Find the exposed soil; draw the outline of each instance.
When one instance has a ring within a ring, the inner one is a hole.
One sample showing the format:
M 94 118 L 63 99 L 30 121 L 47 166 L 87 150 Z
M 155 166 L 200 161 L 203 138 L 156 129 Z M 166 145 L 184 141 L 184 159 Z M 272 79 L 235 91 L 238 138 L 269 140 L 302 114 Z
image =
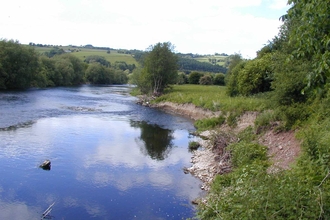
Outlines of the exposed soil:
M 227 125 L 223 125 L 217 130 L 204 132 L 199 135 L 204 138 L 200 142 L 202 148 L 193 152 L 191 160 L 192 166 L 184 170 L 190 173 L 203 181 L 201 188 L 208 191 L 211 183 L 216 175 L 226 173 L 231 171 L 230 154 L 226 149 L 226 146 L 230 143 L 236 141 L 236 134 L 250 126 L 254 127 L 254 122 L 258 114 L 257 112 L 246 112 L 238 119 L 236 128 L 232 128 Z M 260 135 L 257 142 L 268 147 L 268 154 L 272 164 L 268 170 L 271 174 L 282 169 L 289 169 L 301 152 L 300 143 L 295 137 L 295 131 L 281 132 L 277 132 L 273 129 L 270 129 Z M 189 117 L 194 120 L 218 116 L 221 112 L 214 112 L 197 107 L 192 104 L 177 104 L 168 102 L 164 102 L 152 106 L 160 109 Z
M 183 115 L 190 118 L 194 120 L 197 120 L 205 118 L 216 117 L 220 115 L 220 112 L 211 112 L 213 111 L 202 109 L 204 108 L 197 107 L 191 103 L 179 104 L 168 102 L 163 102 L 161 103 L 155 104 L 150 107 L 160 108 L 165 111 L 177 114 Z

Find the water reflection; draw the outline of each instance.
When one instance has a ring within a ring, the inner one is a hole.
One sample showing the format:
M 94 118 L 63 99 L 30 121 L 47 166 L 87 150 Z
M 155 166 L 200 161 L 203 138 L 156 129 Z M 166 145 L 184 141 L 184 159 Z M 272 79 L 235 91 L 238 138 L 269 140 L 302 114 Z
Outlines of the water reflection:
M 159 160 L 163 160 L 168 157 L 168 155 L 170 151 L 173 146 L 173 144 L 172 140 L 174 139 L 173 135 L 173 131 L 166 129 L 164 129 L 157 125 L 151 125 L 143 121 L 141 122 L 130 121 L 132 122 L 130 123 L 132 127 L 140 128 L 141 132 L 140 137 L 137 139 L 143 142 L 143 143 L 141 147 L 141 151 L 145 154 L 149 155 L 152 159 Z
M 190 201 L 200 195 L 199 181 L 191 176 L 183 173 L 182 168 L 190 165 L 190 154 L 187 149 L 189 134 L 187 130 L 191 125 L 189 121 L 179 117 L 171 116 L 155 110 L 136 105 L 130 96 L 125 95 L 126 88 L 101 88 L 84 86 L 80 88 L 61 89 L 61 88 L 30 92 L 2 98 L 0 93 L 0 129 L 0 152 L 0 219 L 39 219 L 47 207 L 55 201 L 52 215 L 56 219 L 177 219 L 193 217 L 193 210 Z M 52 160 L 51 172 L 46 172 L 38 167 L 46 159 Z M 90 111 L 94 108 L 98 111 Z

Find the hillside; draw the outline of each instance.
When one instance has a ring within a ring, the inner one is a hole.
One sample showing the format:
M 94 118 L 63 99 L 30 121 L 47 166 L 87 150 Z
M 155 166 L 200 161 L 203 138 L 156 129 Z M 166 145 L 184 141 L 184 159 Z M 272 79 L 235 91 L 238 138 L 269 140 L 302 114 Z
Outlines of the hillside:
M 138 60 L 143 59 L 144 51 L 134 50 L 129 50 L 117 49 L 102 47 L 93 47 L 92 45 L 80 46 L 58 46 L 38 45 L 32 44 L 32 45 L 36 51 L 43 54 L 48 53 L 55 48 L 62 49 L 67 52 L 71 53 L 76 56 L 83 61 L 84 61 L 86 57 L 94 55 L 102 56 L 108 61 L 113 64 L 116 62 L 120 62 L 122 61 L 128 64 L 134 64 L 138 67 Z M 179 60 L 179 66 L 181 71 L 197 71 L 219 73 L 226 73 L 226 68 L 230 61 L 230 56 L 223 54 L 208 55 L 190 54 L 191 53 L 185 54 L 177 53 Z
M 97 48 L 91 48 L 72 46 L 58 46 L 59 49 L 63 49 L 64 51 L 68 51 L 83 61 L 86 57 L 93 55 L 103 56 L 106 60 L 113 64 L 117 61 L 123 61 L 127 63 L 128 64 L 133 64 L 138 65 L 137 61 L 136 61 L 132 55 L 133 54 L 126 54 L 121 50 L 111 49 L 109 48 L 110 53 L 107 53 L 108 50 L 104 48 L 105 49 Z M 41 53 L 50 52 L 50 51 L 55 48 L 51 46 L 44 47 L 46 46 L 33 46 L 37 52 Z

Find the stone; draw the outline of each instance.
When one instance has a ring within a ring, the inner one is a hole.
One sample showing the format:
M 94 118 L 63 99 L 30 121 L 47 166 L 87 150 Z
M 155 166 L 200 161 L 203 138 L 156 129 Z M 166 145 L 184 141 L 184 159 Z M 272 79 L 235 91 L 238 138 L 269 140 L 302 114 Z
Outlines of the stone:
M 49 160 L 45 160 L 39 167 L 45 170 L 50 170 L 51 168 L 51 161 Z

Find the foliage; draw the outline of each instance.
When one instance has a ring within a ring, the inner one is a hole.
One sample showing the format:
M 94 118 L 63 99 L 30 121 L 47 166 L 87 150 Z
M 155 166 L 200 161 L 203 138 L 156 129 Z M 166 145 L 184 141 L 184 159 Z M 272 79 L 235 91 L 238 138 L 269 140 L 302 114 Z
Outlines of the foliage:
M 213 83 L 213 78 L 211 77 L 212 76 L 207 74 L 203 76 L 199 79 L 199 84 L 202 85 L 212 85 Z
M 126 84 L 128 81 L 128 77 L 127 73 L 123 72 L 125 71 L 119 70 L 115 70 L 114 72 L 114 76 L 113 83 L 116 84 Z
M 330 6 L 328 2 L 323 0 L 311 0 L 307 1 L 289 0 L 288 3 L 293 4 L 288 13 L 288 19 L 293 23 L 295 23 L 295 28 L 292 28 L 289 34 L 291 44 L 295 49 L 293 54 L 298 59 L 302 58 L 303 59 L 311 60 L 313 69 L 313 71 L 309 73 L 308 86 L 313 88 L 317 87 L 321 87 L 328 82 L 327 80 L 330 76 L 330 21 L 329 17 L 330 13 Z
M 178 75 L 177 80 L 177 84 L 180 84 L 178 85 L 183 84 L 187 84 L 188 82 L 188 75 L 187 77 L 186 73 L 182 72 L 179 72 Z
M 136 68 L 136 65 L 134 64 L 127 64 L 126 62 L 122 61 L 116 61 L 114 67 L 117 69 L 119 69 L 123 71 L 128 70 L 131 72 Z
M 114 72 L 109 68 L 107 68 L 103 66 L 99 63 L 91 63 L 86 70 L 86 78 L 90 83 L 95 84 L 112 84 L 114 80 Z
M 225 85 L 225 74 L 221 73 L 217 73 L 219 74 L 215 74 L 213 82 L 214 85 L 218 85 L 223 86 Z
M 199 84 L 199 82 L 200 78 L 204 75 L 203 74 L 199 72 L 195 72 L 195 71 L 191 73 L 188 75 L 188 80 L 189 84 Z
M 262 58 L 257 58 L 253 60 L 246 61 L 242 61 L 238 60 L 237 61 L 235 66 L 230 66 L 230 71 L 228 76 L 228 80 L 227 84 L 228 88 L 228 94 L 232 96 L 240 94 L 246 96 L 257 93 L 269 91 L 271 88 L 271 83 L 273 75 L 272 58 L 272 54 L 268 53 L 261 57 Z
M 218 126 L 222 125 L 225 121 L 226 120 L 224 116 L 221 115 L 217 117 L 210 118 L 199 120 L 197 120 L 194 124 L 196 128 L 200 131 L 202 131 L 215 128 L 217 126 Z
M 33 80 L 37 77 L 39 65 L 38 64 L 38 56 L 34 49 L 30 48 L 23 47 L 19 42 L 11 40 L 9 41 L 5 40 L 1 40 L 0 43 L 0 89 L 22 89 L 30 87 Z
M 188 146 L 190 151 L 197 150 L 200 146 L 199 142 L 193 141 L 189 142 L 189 145 Z
M 239 72 L 237 77 L 238 87 L 238 93 L 245 96 L 258 93 L 263 92 L 269 91 L 272 79 L 273 69 L 271 62 L 272 54 L 267 54 L 261 58 L 252 60 L 247 62 L 243 69 Z
M 232 163 L 234 167 L 240 167 L 244 166 L 251 165 L 256 162 L 261 161 L 266 161 L 267 159 L 267 147 L 254 143 L 242 141 L 236 144 L 234 144 L 228 147 L 228 148 L 231 152 L 232 156 Z
M 190 58 L 187 58 L 179 57 L 178 64 L 180 72 L 181 71 L 187 72 L 194 71 L 200 71 L 216 73 L 226 73 L 227 69 L 225 67 L 218 65 L 212 65 L 211 63 L 201 62 L 198 61 Z
M 269 128 L 271 128 L 272 123 L 273 123 L 279 119 L 276 114 L 275 111 L 271 110 L 267 110 L 262 112 L 261 112 L 257 117 L 254 124 L 255 124 L 256 129 L 258 132 L 258 133 L 262 130 Z
M 307 60 L 296 60 L 286 61 L 286 55 L 277 53 L 276 56 L 276 63 L 274 76 L 274 80 L 271 85 L 274 92 L 272 97 L 273 101 L 279 105 L 285 105 L 287 106 L 299 102 L 304 102 L 308 99 L 308 94 L 302 92 L 307 85 L 306 80 L 306 76 L 311 70 L 311 63 Z
M 165 42 L 163 43 L 159 43 L 149 48 L 149 52 L 144 61 L 144 65 L 141 73 L 142 81 L 149 85 L 152 93 L 157 95 L 162 93 L 166 87 L 170 84 L 176 83 L 177 75 L 177 57 L 173 51 L 173 45 L 169 42 Z
M 44 87 L 55 86 L 55 82 L 53 81 L 55 76 L 55 66 L 56 60 L 54 59 L 52 59 L 46 56 L 41 56 L 40 59 L 40 74 L 45 76 L 46 80 L 46 83 L 42 86 L 40 87 Z
M 44 53 L 44 55 L 49 57 L 50 58 L 55 56 L 56 55 L 60 55 L 65 53 L 64 49 L 62 48 L 57 47 L 53 47 L 48 53 L 48 51 Z
M 330 136 L 329 129 L 330 120 L 322 124 L 314 123 L 300 134 L 306 137 L 303 145 L 306 151 L 298 161 L 297 166 L 287 171 L 282 171 L 275 173 L 271 173 L 267 172 L 268 164 L 265 147 L 251 142 L 251 135 L 240 135 L 240 141 L 229 146 L 227 150 L 230 150 L 234 167 L 231 173 L 217 176 L 207 197 L 208 203 L 199 205 L 198 217 L 201 219 L 328 219 L 330 216 L 329 170 L 330 159 L 325 155 L 329 155 L 328 140 Z
M 84 82 L 85 68 L 84 64 L 80 59 L 75 56 L 71 54 L 64 54 L 60 56 L 61 59 L 65 59 L 69 61 L 72 65 L 74 72 L 72 77 L 71 82 L 72 85 L 76 85 L 80 84 Z
M 228 72 L 226 79 L 227 90 L 227 94 L 230 96 L 236 96 L 239 94 L 238 85 L 238 78 L 240 73 L 244 68 L 246 64 L 246 61 L 240 60 L 241 61 L 237 61 L 236 65 L 231 67 Z
M 104 56 L 95 55 L 91 55 L 87 57 L 86 58 L 84 61 L 84 62 L 89 63 L 97 62 L 106 67 L 110 67 L 111 65 L 112 64 L 103 57 Z

